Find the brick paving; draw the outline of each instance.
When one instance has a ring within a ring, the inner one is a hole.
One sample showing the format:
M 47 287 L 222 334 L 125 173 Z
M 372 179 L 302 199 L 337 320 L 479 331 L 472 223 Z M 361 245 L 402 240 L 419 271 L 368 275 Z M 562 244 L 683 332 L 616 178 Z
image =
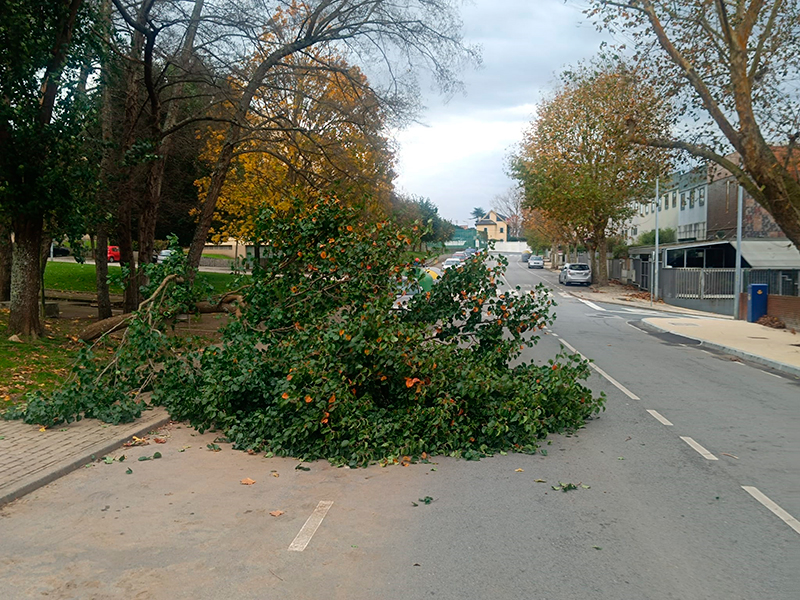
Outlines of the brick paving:
M 133 436 L 142 436 L 168 422 L 169 418 L 164 408 L 158 407 L 144 412 L 141 418 L 132 423 L 121 425 L 110 425 L 91 419 L 60 426 L 42 432 L 38 426 L 25 424 L 20 421 L 0 421 L 0 505 L 20 497 L 90 462 L 93 456 L 98 459 L 116 449 Z

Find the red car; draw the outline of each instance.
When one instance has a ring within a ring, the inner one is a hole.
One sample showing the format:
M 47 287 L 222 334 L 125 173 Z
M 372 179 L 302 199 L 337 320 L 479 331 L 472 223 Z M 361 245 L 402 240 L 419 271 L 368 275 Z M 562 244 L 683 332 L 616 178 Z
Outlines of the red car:
M 118 246 L 108 246 L 107 253 L 107 260 L 109 263 L 118 262 L 120 261 L 120 251 Z

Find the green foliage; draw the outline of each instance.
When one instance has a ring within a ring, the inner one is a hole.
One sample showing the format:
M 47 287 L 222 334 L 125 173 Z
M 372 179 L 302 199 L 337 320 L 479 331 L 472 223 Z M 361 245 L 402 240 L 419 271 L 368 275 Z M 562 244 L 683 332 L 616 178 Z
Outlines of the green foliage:
M 662 244 L 677 242 L 676 230 L 672 228 L 667 228 L 663 229 L 659 229 L 659 243 Z M 655 230 L 644 232 L 639 235 L 636 241 L 636 245 L 643 246 L 650 246 L 655 244 Z
M 537 331 L 552 322 L 552 302 L 541 286 L 533 293 L 499 289 L 508 262 L 502 257 L 491 263 L 486 252 L 447 272 L 430 291 L 417 293 L 402 311 L 393 306 L 409 267 L 401 258 L 418 240 L 421 227 L 401 228 L 389 222 L 358 223 L 355 210 L 326 199 L 309 209 L 296 205 L 286 212 L 266 211 L 259 224 L 261 239 L 270 240 L 268 266 L 255 269 L 250 285 L 243 289 L 243 315 L 225 327 L 221 343 L 207 346 L 165 334 L 173 316 L 195 297 L 180 284 L 184 258 L 179 253 L 161 271 L 151 270 L 153 288 L 159 291 L 131 322 L 111 362 L 101 368 L 87 348 L 74 370 L 74 379 L 50 397 L 32 396 L 27 407 L 7 416 L 49 426 L 89 415 L 116 423 L 134 418 L 143 405 L 136 402 L 137 391 L 153 389 L 153 402 L 165 405 L 174 419 L 186 419 L 201 431 L 215 427 L 238 448 L 355 466 L 429 453 L 477 459 L 497 451 L 533 452 L 548 433 L 574 429 L 603 407 L 604 397 L 595 398 L 581 382 L 589 375 L 588 364 L 577 355 L 559 355 L 542 365 L 520 362 L 520 354 L 538 342 Z
M 561 356 L 543 366 L 523 363 L 509 369 L 522 350 L 538 342 L 534 332 L 552 321 L 551 302 L 540 288 L 536 293 L 502 292 L 497 288 L 507 261 L 489 264 L 485 253 L 444 275 L 432 291 L 415 295 L 405 310 L 392 310 L 405 266 L 399 257 L 416 243 L 419 232 L 385 223 L 358 223 L 354 211 L 326 199 L 304 214 L 299 204 L 287 212 L 267 211 L 260 222 L 260 239 L 271 240 L 268 267 L 254 271 L 252 285 L 244 291 L 246 311 L 224 330 L 222 344 L 169 355 L 156 379 L 154 400 L 165 405 L 175 419 L 187 419 L 200 430 L 219 428 L 238 448 L 298 457 L 303 460 L 326 458 L 336 464 L 363 465 L 400 456 L 443 453 L 475 459 L 498 450 L 535 451 L 536 441 L 551 432 L 577 427 L 604 403 L 578 382 L 588 376 L 588 365 L 577 356 Z

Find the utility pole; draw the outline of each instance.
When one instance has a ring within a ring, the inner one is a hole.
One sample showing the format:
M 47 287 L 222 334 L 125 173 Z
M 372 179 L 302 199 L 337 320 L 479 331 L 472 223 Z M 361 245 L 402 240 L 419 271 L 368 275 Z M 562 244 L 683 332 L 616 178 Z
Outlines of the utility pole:
M 655 199 L 655 260 L 654 267 L 655 271 L 654 278 L 654 285 L 653 290 L 651 293 L 651 302 L 658 299 L 659 283 L 659 257 L 660 259 L 659 250 L 660 235 L 659 228 L 660 196 L 659 195 L 659 177 L 656 178 Z
M 740 297 L 742 282 L 742 271 L 741 267 L 742 257 L 741 253 L 743 208 L 743 188 L 740 183 L 738 186 L 737 205 L 737 222 L 736 245 L 736 258 L 734 288 L 734 305 L 733 314 L 735 320 L 739 318 Z

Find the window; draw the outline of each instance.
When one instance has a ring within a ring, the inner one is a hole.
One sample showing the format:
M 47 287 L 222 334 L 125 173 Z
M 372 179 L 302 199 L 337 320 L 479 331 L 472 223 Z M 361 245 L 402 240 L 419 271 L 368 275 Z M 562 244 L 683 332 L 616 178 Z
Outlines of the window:
M 488 227 L 484 227 L 484 232 L 488 234 Z
M 638 227 L 632 227 L 631 230 L 631 237 L 634 237 L 638 235 Z
M 680 204 L 681 210 L 685 210 L 686 206 L 686 193 L 682 192 L 680 196 Z
M 696 193 L 695 189 L 692 189 L 689 193 L 689 208 L 693 208 L 695 205 L 695 199 Z
M 647 204 L 645 204 L 645 214 L 649 214 L 650 207 L 649 203 Z
M 662 202 L 665 210 L 669 209 L 669 196 L 668 194 L 664 194 L 662 198 Z
M 677 191 L 673 191 L 672 194 L 672 208 L 676 208 L 677 196 Z
M 500 233 L 504 233 L 504 228 L 502 227 L 500 227 Z
M 699 188 L 698 191 L 698 202 L 701 207 L 705 204 L 705 188 Z

